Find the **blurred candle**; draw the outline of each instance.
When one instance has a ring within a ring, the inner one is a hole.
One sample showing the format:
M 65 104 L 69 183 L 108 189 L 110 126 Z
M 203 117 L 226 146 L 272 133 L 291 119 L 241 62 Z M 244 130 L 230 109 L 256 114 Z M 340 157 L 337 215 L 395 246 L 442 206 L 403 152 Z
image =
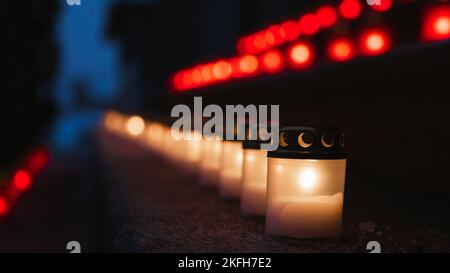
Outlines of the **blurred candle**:
M 135 116 L 137 115 L 129 117 L 126 124 L 126 128 L 129 134 L 130 135 L 134 137 L 141 135 L 144 131 L 145 127 L 145 123 L 143 119 L 139 116 Z
M 277 150 L 268 153 L 268 181 L 266 223 L 266 232 L 269 234 L 303 238 L 311 238 L 336 237 L 340 236 L 345 178 L 346 160 L 342 130 L 335 128 L 288 127 L 280 130 L 280 145 Z
M 267 176 L 267 151 L 261 150 L 254 148 L 246 147 L 244 143 L 244 157 L 242 181 L 241 202 L 241 213 L 244 215 L 264 215 L 266 208 Z
M 240 198 L 242 177 L 243 154 L 242 141 L 223 141 L 222 148 L 222 165 L 220 169 L 220 193 L 221 197 L 226 198 Z
M 168 157 L 172 162 L 172 163 L 176 165 L 180 168 L 184 168 L 186 165 L 185 166 L 185 161 L 187 150 L 186 140 L 180 134 L 181 139 L 174 138 L 174 136 L 172 136 L 172 131 L 171 127 L 167 127 L 167 133 L 168 131 L 167 139 L 168 137 L 167 147 L 166 145 Z
M 201 155 L 202 135 L 196 131 L 192 131 L 190 135 L 185 137 L 184 141 L 185 151 L 183 160 L 185 163 L 185 169 L 190 172 L 195 172 L 198 168 L 200 163 Z
M 164 126 L 161 124 L 156 122 L 152 122 L 148 127 L 146 134 L 148 144 L 153 150 L 161 152 L 162 148 L 162 145 L 164 141 Z
M 202 149 L 200 165 L 201 175 L 201 184 L 208 186 L 217 185 L 219 181 L 219 173 L 221 165 L 222 141 L 216 138 L 205 136 L 202 142 Z
M 104 117 L 104 126 L 108 131 L 113 132 L 121 132 L 123 125 L 123 116 L 119 113 L 115 111 L 110 111 L 106 113 Z

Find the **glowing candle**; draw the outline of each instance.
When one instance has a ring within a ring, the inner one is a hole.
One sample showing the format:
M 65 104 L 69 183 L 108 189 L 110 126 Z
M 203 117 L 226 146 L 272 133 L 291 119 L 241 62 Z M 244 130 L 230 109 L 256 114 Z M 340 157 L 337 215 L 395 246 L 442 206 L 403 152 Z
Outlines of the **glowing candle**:
M 266 208 L 267 176 L 267 152 L 263 150 L 259 150 L 258 148 L 247 148 L 244 143 L 244 157 L 242 181 L 241 202 L 241 213 L 244 215 L 264 215 Z
M 162 148 L 163 154 L 167 159 L 171 160 L 175 160 L 177 151 L 177 143 L 172 137 L 171 132 L 171 128 L 166 126 L 164 126 L 164 132 L 163 143 Z
M 190 135 L 185 137 L 182 144 L 184 145 L 184 152 L 183 157 L 184 167 L 187 171 L 191 172 L 195 172 L 198 168 L 200 163 L 201 156 L 202 140 L 202 135 L 196 131 L 192 131 Z
M 241 191 L 242 173 L 243 157 L 243 153 L 242 142 L 238 141 L 223 141 L 222 154 L 222 165 L 220 169 L 220 191 L 221 197 L 226 198 L 239 198 Z
M 164 139 L 164 128 L 162 124 L 155 122 L 154 122 L 149 125 L 147 130 L 146 132 L 147 142 L 148 144 L 153 150 L 161 152 L 162 146 Z
M 110 111 L 106 113 L 104 117 L 104 126 L 108 131 L 112 132 L 121 133 L 124 121 L 123 120 L 123 116 L 119 113 L 115 111 Z
M 201 178 L 201 182 L 203 185 L 210 186 L 217 185 L 219 181 L 219 173 L 221 165 L 222 140 L 217 139 L 210 137 L 205 137 L 202 143 L 202 147 L 200 164 Z
M 143 119 L 139 116 L 135 116 L 137 115 L 129 117 L 126 124 L 126 129 L 129 135 L 133 137 L 136 137 L 141 135 L 144 131 L 145 127 L 145 123 Z
M 266 218 L 266 232 L 269 234 L 303 238 L 337 237 L 340 235 L 343 203 L 343 197 L 345 180 L 346 158 L 344 149 L 343 134 L 341 130 L 333 128 L 289 127 L 280 130 L 280 145 L 277 150 L 268 153 L 268 184 Z

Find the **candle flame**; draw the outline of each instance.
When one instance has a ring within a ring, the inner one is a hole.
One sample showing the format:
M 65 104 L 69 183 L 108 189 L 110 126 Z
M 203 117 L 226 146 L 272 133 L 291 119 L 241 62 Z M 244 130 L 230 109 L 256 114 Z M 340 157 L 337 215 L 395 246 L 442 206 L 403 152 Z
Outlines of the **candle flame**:
M 133 116 L 129 118 L 127 122 L 127 130 L 130 135 L 135 136 L 142 134 L 145 128 L 145 123 L 143 119 L 141 117 L 137 116 Z
M 317 176 L 316 172 L 310 169 L 306 170 L 304 170 L 304 171 L 300 173 L 299 180 L 299 185 L 305 190 L 311 190 L 314 186 L 316 184 Z
M 276 165 L 276 170 L 278 173 L 282 172 L 283 168 L 283 166 L 281 165 Z

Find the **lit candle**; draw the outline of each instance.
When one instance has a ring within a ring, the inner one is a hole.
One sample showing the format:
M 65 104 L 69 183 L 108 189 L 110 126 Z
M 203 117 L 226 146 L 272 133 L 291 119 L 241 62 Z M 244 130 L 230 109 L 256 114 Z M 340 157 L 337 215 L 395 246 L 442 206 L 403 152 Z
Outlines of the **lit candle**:
M 239 198 L 241 191 L 242 174 L 243 156 L 243 150 L 241 141 L 223 141 L 222 148 L 222 165 L 220 169 L 220 193 L 221 197 L 226 198 Z
M 175 154 L 177 150 L 176 143 L 171 134 L 171 128 L 166 126 L 164 126 L 164 135 L 163 139 L 162 152 L 165 157 L 170 160 L 174 160 L 175 158 Z
M 111 112 L 107 112 L 104 117 L 104 124 L 105 128 L 111 132 L 121 133 L 121 132 L 123 125 L 123 116 L 119 113 L 115 111 L 109 111 Z
M 201 157 L 202 139 L 202 135 L 196 131 L 192 131 L 190 135 L 186 136 L 182 143 L 184 145 L 184 149 L 183 160 L 185 169 L 189 172 L 194 172 L 198 169 L 200 162 Z
M 341 130 L 333 128 L 289 127 L 280 130 L 280 145 L 277 150 L 268 153 L 268 182 L 266 220 L 266 232 L 269 234 L 303 238 L 337 237 L 340 235 L 343 203 L 343 197 L 345 180 L 346 158 L 344 149 L 343 134 Z
M 205 136 L 204 140 L 202 142 L 202 147 L 200 164 L 201 178 L 201 183 L 206 186 L 213 186 L 219 184 L 219 173 L 221 165 L 222 141 L 216 138 L 210 137 Z
M 154 122 L 149 125 L 146 133 L 147 141 L 148 144 L 153 150 L 161 152 L 162 146 L 164 139 L 164 128 L 162 124 L 155 122 Z
M 241 213 L 244 215 L 264 215 L 266 210 L 267 175 L 267 151 L 259 150 L 259 144 L 256 148 L 245 144 L 250 142 L 248 141 L 244 142 L 244 157 L 242 181 L 241 202 Z
M 145 127 L 145 123 L 143 119 L 139 116 L 135 115 L 128 118 L 126 125 L 126 129 L 129 135 L 133 137 L 137 137 L 141 135 L 144 131 Z

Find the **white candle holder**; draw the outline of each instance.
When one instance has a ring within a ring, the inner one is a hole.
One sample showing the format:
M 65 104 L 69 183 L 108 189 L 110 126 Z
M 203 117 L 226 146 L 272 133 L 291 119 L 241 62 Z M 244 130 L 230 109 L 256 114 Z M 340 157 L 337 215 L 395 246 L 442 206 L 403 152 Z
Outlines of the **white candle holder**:
M 201 184 L 205 186 L 215 186 L 219 184 L 219 173 L 221 165 L 222 141 L 221 139 L 216 138 L 208 136 L 204 136 L 202 143 L 201 158 L 200 162 Z
M 243 174 L 242 179 L 241 202 L 241 214 L 248 216 L 260 216 L 265 215 L 266 207 L 267 179 L 267 151 L 256 148 L 245 147 L 244 143 L 244 151 Z
M 202 150 L 202 135 L 196 131 L 192 131 L 191 134 L 183 139 L 183 143 L 185 152 L 183 156 L 183 161 L 185 170 L 190 173 L 195 173 L 198 169 L 200 165 L 201 156 Z
M 222 198 L 229 199 L 240 199 L 242 176 L 243 154 L 242 141 L 223 141 L 222 148 L 222 165 L 220 169 L 220 194 Z
M 280 130 L 280 144 L 278 150 L 268 153 L 268 187 L 267 194 L 266 227 L 266 234 L 303 238 L 331 238 L 340 237 L 346 166 L 346 156 L 344 148 L 344 133 L 337 128 L 288 127 Z
M 159 152 L 161 154 L 164 141 L 165 133 L 165 129 L 163 124 L 157 122 L 153 122 L 149 127 L 147 133 L 147 140 L 149 145 L 153 150 Z

